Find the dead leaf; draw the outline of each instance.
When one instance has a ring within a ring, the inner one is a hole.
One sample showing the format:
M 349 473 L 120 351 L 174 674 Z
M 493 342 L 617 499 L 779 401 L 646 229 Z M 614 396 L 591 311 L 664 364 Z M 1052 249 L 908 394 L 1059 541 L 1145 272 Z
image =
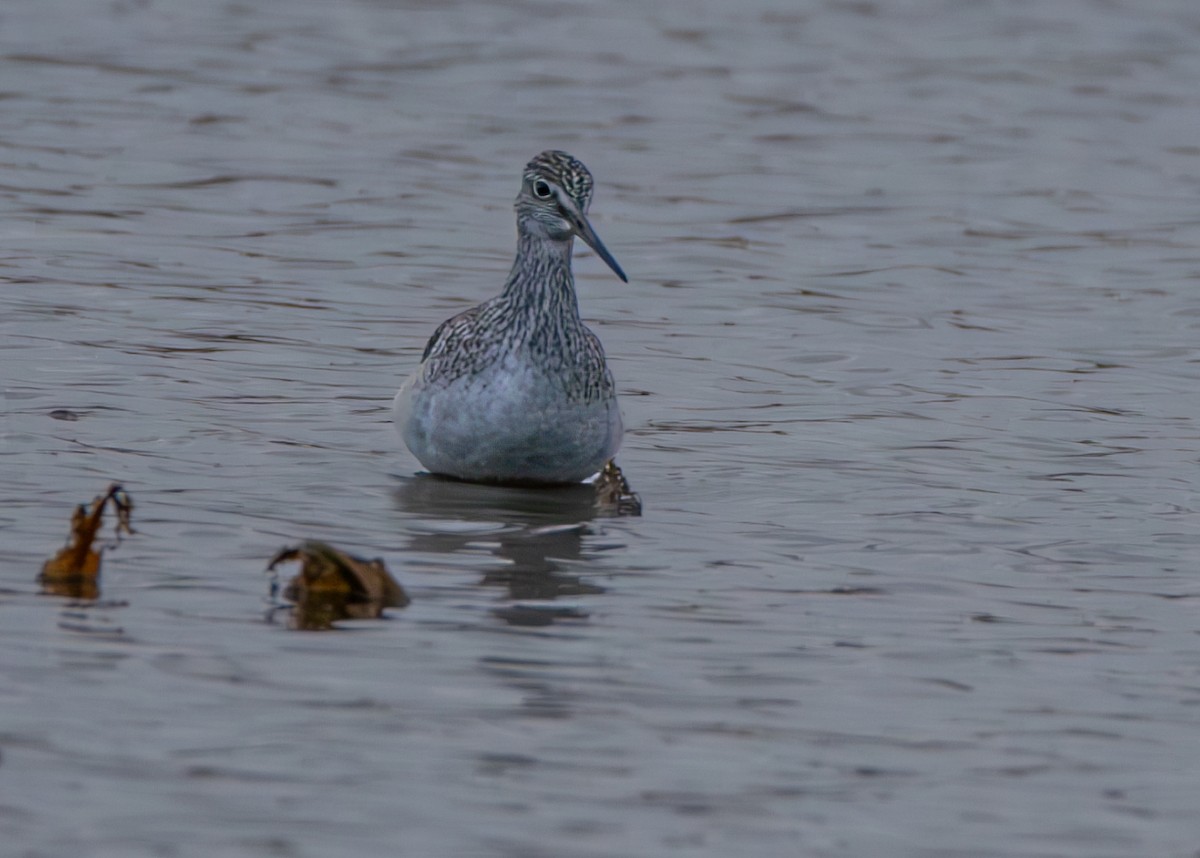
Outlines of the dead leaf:
M 282 549 L 269 563 L 267 570 L 272 571 L 281 563 L 298 561 L 302 563 L 300 573 L 293 578 L 283 590 L 283 597 L 294 604 L 291 627 L 302 630 L 325 630 L 333 628 L 333 623 L 346 619 L 370 619 L 382 616 L 384 607 L 406 607 L 411 601 L 400 584 L 396 582 L 381 559 L 367 560 L 348 554 L 319 541 L 307 541 L 300 546 Z
M 599 511 L 618 516 L 642 516 L 642 503 L 639 495 L 632 491 L 628 482 L 614 460 L 610 460 L 604 467 L 595 482 L 596 497 L 595 506 Z
M 94 547 L 96 536 L 102 524 L 104 511 L 111 501 L 117 516 L 115 531 L 116 543 L 122 535 L 135 533 L 131 525 L 132 501 L 121 485 L 115 483 L 110 485 L 106 493 L 95 498 L 91 503 L 77 506 L 72 516 L 71 531 L 66 544 L 56 555 L 44 564 L 38 578 L 45 594 L 92 600 L 99 596 L 99 577 L 104 546 Z

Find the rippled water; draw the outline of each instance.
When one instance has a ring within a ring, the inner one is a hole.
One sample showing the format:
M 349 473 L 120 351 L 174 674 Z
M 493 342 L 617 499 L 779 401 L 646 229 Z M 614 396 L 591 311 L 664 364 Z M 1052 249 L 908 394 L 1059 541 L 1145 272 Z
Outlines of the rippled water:
M 1200 9 L 1187 0 L 1022 2 L 464 3 L 94 0 L 69 5 L 7 0 L 0 10 L 0 307 L 4 417 L 0 432 L 0 831 L 7 855 L 66 856 L 1189 856 L 1200 847 L 1200 639 L 1197 620 L 1200 268 Z M 422 476 L 389 425 L 389 399 L 440 319 L 497 291 L 513 254 L 512 200 L 524 161 L 546 147 L 568 148 L 595 172 L 594 224 L 632 279 L 625 287 L 588 253 L 576 261 L 582 308 L 610 352 L 630 429 L 619 461 L 647 506 L 643 518 L 596 518 L 587 491 L 535 492 L 453 485 Z M 301 634 L 263 621 L 271 555 L 307 536 L 386 562 L 414 599 L 410 608 L 330 634 Z M 101 602 L 78 604 L 37 594 L 36 570 L 64 539 L 70 509 L 114 480 L 129 488 L 140 533 L 106 555 Z

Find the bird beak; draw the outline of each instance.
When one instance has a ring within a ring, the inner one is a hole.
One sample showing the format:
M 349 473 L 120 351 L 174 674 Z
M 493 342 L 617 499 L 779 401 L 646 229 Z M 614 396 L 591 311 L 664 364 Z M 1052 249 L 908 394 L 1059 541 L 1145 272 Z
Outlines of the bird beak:
M 584 214 L 575 210 L 573 206 L 562 207 L 567 218 L 572 224 L 575 234 L 581 238 L 610 268 L 622 281 L 628 283 L 628 279 L 620 266 L 609 252 L 592 227 Z

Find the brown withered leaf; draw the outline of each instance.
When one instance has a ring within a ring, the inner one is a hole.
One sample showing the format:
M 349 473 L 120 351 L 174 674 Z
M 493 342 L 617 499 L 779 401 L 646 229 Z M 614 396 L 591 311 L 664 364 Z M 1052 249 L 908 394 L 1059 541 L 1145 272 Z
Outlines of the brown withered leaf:
M 595 505 L 598 511 L 617 516 L 642 516 L 642 503 L 639 495 L 633 492 L 628 482 L 614 460 L 610 460 L 600 473 L 595 483 L 596 497 Z
M 301 561 L 301 570 L 283 589 L 283 597 L 294 605 L 291 617 L 291 627 L 302 630 L 325 630 L 333 628 L 335 622 L 346 619 L 370 619 L 380 617 L 386 607 L 406 607 L 411 602 L 403 588 L 396 582 L 381 559 L 367 560 L 351 555 L 319 541 L 307 541 L 299 546 L 281 549 L 269 563 L 267 570 L 272 571 L 282 562 Z
M 71 529 L 66 545 L 52 558 L 44 564 L 38 578 L 45 594 L 92 600 L 99 597 L 99 577 L 104 546 L 94 547 L 97 534 L 103 522 L 104 511 L 111 502 L 117 517 L 115 535 L 118 542 L 122 534 L 134 534 L 131 522 L 133 502 L 120 484 L 112 483 L 103 495 L 97 496 L 90 504 L 80 504 L 72 514 Z

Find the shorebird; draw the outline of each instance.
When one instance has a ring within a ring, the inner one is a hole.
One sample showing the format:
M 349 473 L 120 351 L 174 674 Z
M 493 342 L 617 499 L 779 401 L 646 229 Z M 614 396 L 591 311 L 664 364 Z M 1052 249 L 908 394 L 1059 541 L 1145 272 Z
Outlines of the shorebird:
M 587 220 L 594 182 L 584 164 L 565 152 L 550 149 L 527 163 L 515 205 L 518 235 L 517 255 L 501 294 L 452 317 L 437 327 L 425 348 L 419 367 L 400 389 L 394 403 L 394 421 L 404 441 L 423 466 L 433 473 L 473 482 L 528 484 L 563 484 L 579 482 L 600 471 L 619 449 L 623 429 L 614 384 L 600 341 L 580 318 L 571 263 L 574 236 L 583 239 L 623 282 L 628 279 Z

